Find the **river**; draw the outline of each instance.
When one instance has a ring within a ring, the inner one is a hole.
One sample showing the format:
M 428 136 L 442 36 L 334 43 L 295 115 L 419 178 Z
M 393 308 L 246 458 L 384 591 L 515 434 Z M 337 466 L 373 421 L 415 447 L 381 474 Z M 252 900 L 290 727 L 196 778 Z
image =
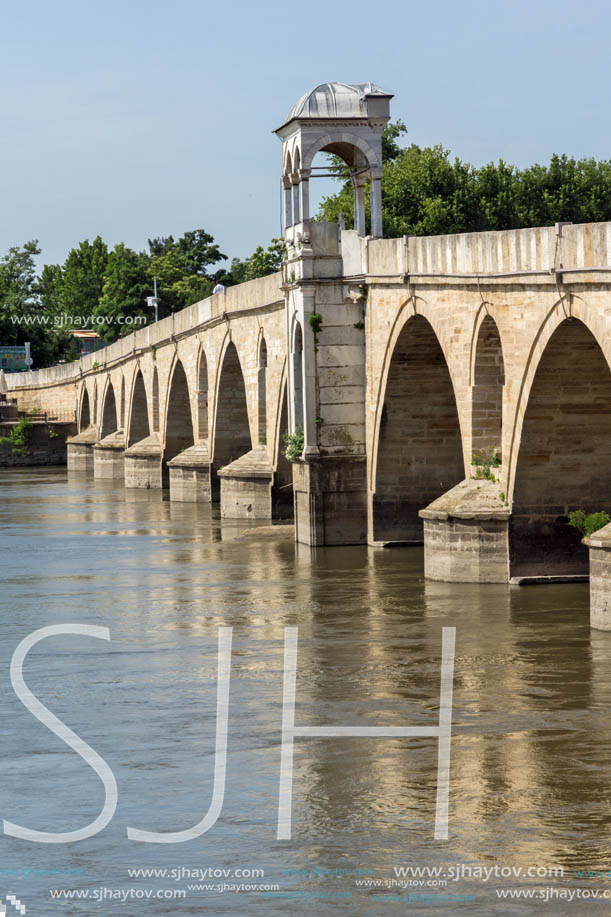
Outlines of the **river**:
M 104 784 L 88 764 L 28 712 L 12 690 L 8 666 L 18 643 L 38 628 L 73 623 L 109 628 L 110 642 L 79 635 L 52 635 L 32 648 L 23 666 L 25 681 L 33 694 L 101 756 L 117 778 L 118 802 L 113 818 L 101 832 L 78 842 L 45 844 L 2 835 L 2 895 L 15 894 L 31 915 L 265 914 L 310 912 L 358 914 L 396 913 L 528 914 L 540 911 L 546 896 L 566 889 L 611 890 L 610 878 L 575 878 L 578 870 L 611 869 L 610 766 L 611 634 L 589 631 L 587 584 L 517 587 L 444 584 L 424 581 L 421 549 L 307 548 L 293 543 L 292 528 L 221 522 L 217 507 L 173 503 L 156 491 L 126 491 L 118 484 L 70 476 L 65 469 L 30 468 L 0 473 L 2 734 L 1 793 L 3 819 L 31 829 L 63 833 L 90 824 L 104 805 Z M 291 839 L 276 839 L 281 745 L 284 629 L 298 627 L 296 724 L 315 726 L 436 726 L 438 721 L 442 627 L 456 627 L 448 840 L 434 840 L 437 769 L 437 738 L 295 738 Z M 181 844 L 145 843 L 127 838 L 127 828 L 172 833 L 197 825 L 210 807 L 215 761 L 218 628 L 232 628 L 227 770 L 222 810 L 210 831 Z M 608 912 L 608 903 L 564 897 L 545 905 L 545 913 Z M 497 897 L 503 890 L 533 890 L 538 899 Z M 382 900 L 381 895 L 410 895 L 428 900 Z M 82 897 L 52 897 L 50 889 L 82 893 Z M 166 870 L 166 875 L 135 875 L 142 869 Z M 529 866 L 552 874 L 524 877 Z M 430 873 L 416 878 L 413 866 Z

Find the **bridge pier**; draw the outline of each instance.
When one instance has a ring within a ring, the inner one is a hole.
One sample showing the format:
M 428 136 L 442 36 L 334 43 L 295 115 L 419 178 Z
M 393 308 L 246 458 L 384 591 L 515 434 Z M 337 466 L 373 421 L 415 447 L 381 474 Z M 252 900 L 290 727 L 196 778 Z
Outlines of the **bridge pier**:
M 93 464 L 94 478 L 118 480 L 124 480 L 124 462 L 125 440 L 123 432 L 115 431 L 96 443 L 93 447 Z
M 303 453 L 292 463 L 296 541 L 312 546 L 365 544 L 367 540 L 367 496 L 365 402 L 366 359 L 364 326 L 365 292 L 360 280 L 345 284 L 344 276 L 360 270 L 360 239 L 354 231 L 340 231 L 336 224 L 305 221 L 287 231 L 287 272 L 292 281 L 287 287 L 287 331 L 292 357 L 289 367 L 289 429 L 294 436 L 299 429 L 303 437 Z
M 367 540 L 367 507 L 366 462 L 365 457 L 353 456 L 331 456 L 297 461 L 293 463 L 293 479 L 296 537 L 297 541 L 312 546 L 365 544 Z
M 418 513 L 424 524 L 424 566 L 426 579 L 450 582 L 492 583 L 508 583 L 510 576 L 509 549 L 509 526 L 510 510 L 501 498 L 499 482 L 467 478 Z
M 202 440 L 177 455 L 167 462 L 169 477 L 170 500 L 177 502 L 211 502 L 211 464 L 207 441 Z
M 589 538 L 585 538 L 584 542 L 589 549 L 590 585 L 590 624 L 593 629 L 611 631 L 611 523 L 593 534 Z
M 275 469 L 270 461 L 266 447 L 258 446 L 228 465 L 219 470 L 221 514 L 222 518 L 235 519 L 267 519 L 290 518 L 293 513 L 292 487 L 288 470 L 288 462 L 282 458 Z
M 271 495 L 274 472 L 264 447 L 257 447 L 218 471 L 220 487 L 221 516 L 225 518 L 244 519 L 272 519 L 272 499 Z
M 124 453 L 124 465 L 125 487 L 131 488 L 162 489 L 162 462 L 160 441 L 158 433 L 154 433 L 149 436 L 130 446 Z
M 93 472 L 94 468 L 94 455 L 93 448 L 98 439 L 98 434 L 96 426 L 90 426 L 75 436 L 68 439 L 66 443 L 67 449 L 67 467 L 69 472 Z

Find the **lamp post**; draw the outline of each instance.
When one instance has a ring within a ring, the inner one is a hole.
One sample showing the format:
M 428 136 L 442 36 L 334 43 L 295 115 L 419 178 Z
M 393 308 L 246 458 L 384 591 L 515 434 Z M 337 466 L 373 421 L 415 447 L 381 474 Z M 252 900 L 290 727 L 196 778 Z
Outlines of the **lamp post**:
M 157 279 L 155 275 L 154 280 L 154 296 L 146 297 L 146 301 L 149 308 L 154 308 L 155 312 L 155 322 L 159 321 L 158 320 L 158 308 L 157 285 Z

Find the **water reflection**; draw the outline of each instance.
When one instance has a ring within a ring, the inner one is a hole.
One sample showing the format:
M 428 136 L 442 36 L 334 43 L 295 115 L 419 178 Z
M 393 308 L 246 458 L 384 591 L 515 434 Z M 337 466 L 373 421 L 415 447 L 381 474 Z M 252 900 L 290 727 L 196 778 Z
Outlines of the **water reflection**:
M 311 549 L 293 544 L 291 531 L 223 522 L 214 506 L 174 504 L 154 491 L 126 491 L 115 483 L 65 477 L 64 471 L 3 471 L 0 517 L 4 566 L 2 669 L 7 700 L 2 718 L 6 747 L 15 750 L 1 765 L 3 813 L 11 821 L 45 830 L 65 830 L 93 819 L 104 795 L 95 774 L 28 714 L 9 690 L 8 663 L 18 640 L 39 626 L 70 621 L 109 625 L 113 643 L 101 648 L 82 638 L 55 638 L 29 658 L 26 676 L 32 690 L 110 763 L 120 786 L 118 814 L 103 834 L 68 849 L 44 849 L 4 838 L 3 863 L 85 863 L 86 874 L 77 887 L 136 887 L 125 867 L 207 863 L 229 868 L 260 866 L 285 889 L 328 888 L 317 880 L 288 879 L 279 872 L 289 866 L 368 866 L 381 878 L 392 876 L 392 865 L 469 862 L 585 868 L 610 864 L 609 707 L 611 700 L 611 635 L 588 630 L 587 585 L 522 588 L 428 583 L 423 580 L 421 550 Z M 299 626 L 296 722 L 303 724 L 437 725 L 442 627 L 457 627 L 449 842 L 433 841 L 437 756 L 435 739 L 296 739 L 292 841 L 276 842 L 284 627 Z M 177 831 L 198 822 L 208 807 L 212 785 L 216 694 L 216 627 L 234 626 L 227 789 L 222 815 L 209 835 L 177 851 L 127 841 L 126 826 L 159 831 Z M 287 909 L 287 903 L 212 893 L 180 903 L 180 913 L 265 914 Z M 500 904 L 492 896 L 494 880 L 484 888 L 463 881 L 457 888 L 478 897 L 463 913 L 530 913 L 525 903 Z M 349 913 L 379 913 L 370 893 L 343 879 L 337 887 L 354 892 L 354 901 L 319 906 Z M 27 886 L 38 895 L 36 914 L 44 911 L 49 882 Z M 176 913 L 176 906 L 160 902 L 150 913 Z M 528 886 L 555 884 L 556 880 L 535 879 Z

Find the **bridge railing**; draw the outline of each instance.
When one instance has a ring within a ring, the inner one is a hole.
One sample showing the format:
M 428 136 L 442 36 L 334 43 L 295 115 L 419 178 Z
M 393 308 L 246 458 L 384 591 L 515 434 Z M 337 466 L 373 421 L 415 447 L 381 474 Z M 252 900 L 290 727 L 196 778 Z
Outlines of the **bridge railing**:
M 209 321 L 227 314 L 259 308 L 278 302 L 284 297 L 279 287 L 282 281 L 280 272 L 227 288 L 225 292 L 213 295 L 146 327 L 139 329 L 108 346 L 85 356 L 75 362 L 62 364 L 28 373 L 7 374 L 6 379 L 8 389 L 45 386 L 78 379 L 81 374 L 104 366 L 108 366 L 125 357 L 153 346 L 158 346 L 174 337 L 187 334 Z
M 554 226 L 436 236 L 413 236 L 396 239 L 367 240 L 363 261 L 363 272 L 375 276 L 385 276 L 396 274 L 455 276 L 466 274 L 482 276 L 521 273 L 548 273 L 553 270 L 572 271 L 598 269 L 611 269 L 611 222 L 583 224 L 558 224 Z M 355 265 L 358 260 L 352 252 L 350 260 Z

